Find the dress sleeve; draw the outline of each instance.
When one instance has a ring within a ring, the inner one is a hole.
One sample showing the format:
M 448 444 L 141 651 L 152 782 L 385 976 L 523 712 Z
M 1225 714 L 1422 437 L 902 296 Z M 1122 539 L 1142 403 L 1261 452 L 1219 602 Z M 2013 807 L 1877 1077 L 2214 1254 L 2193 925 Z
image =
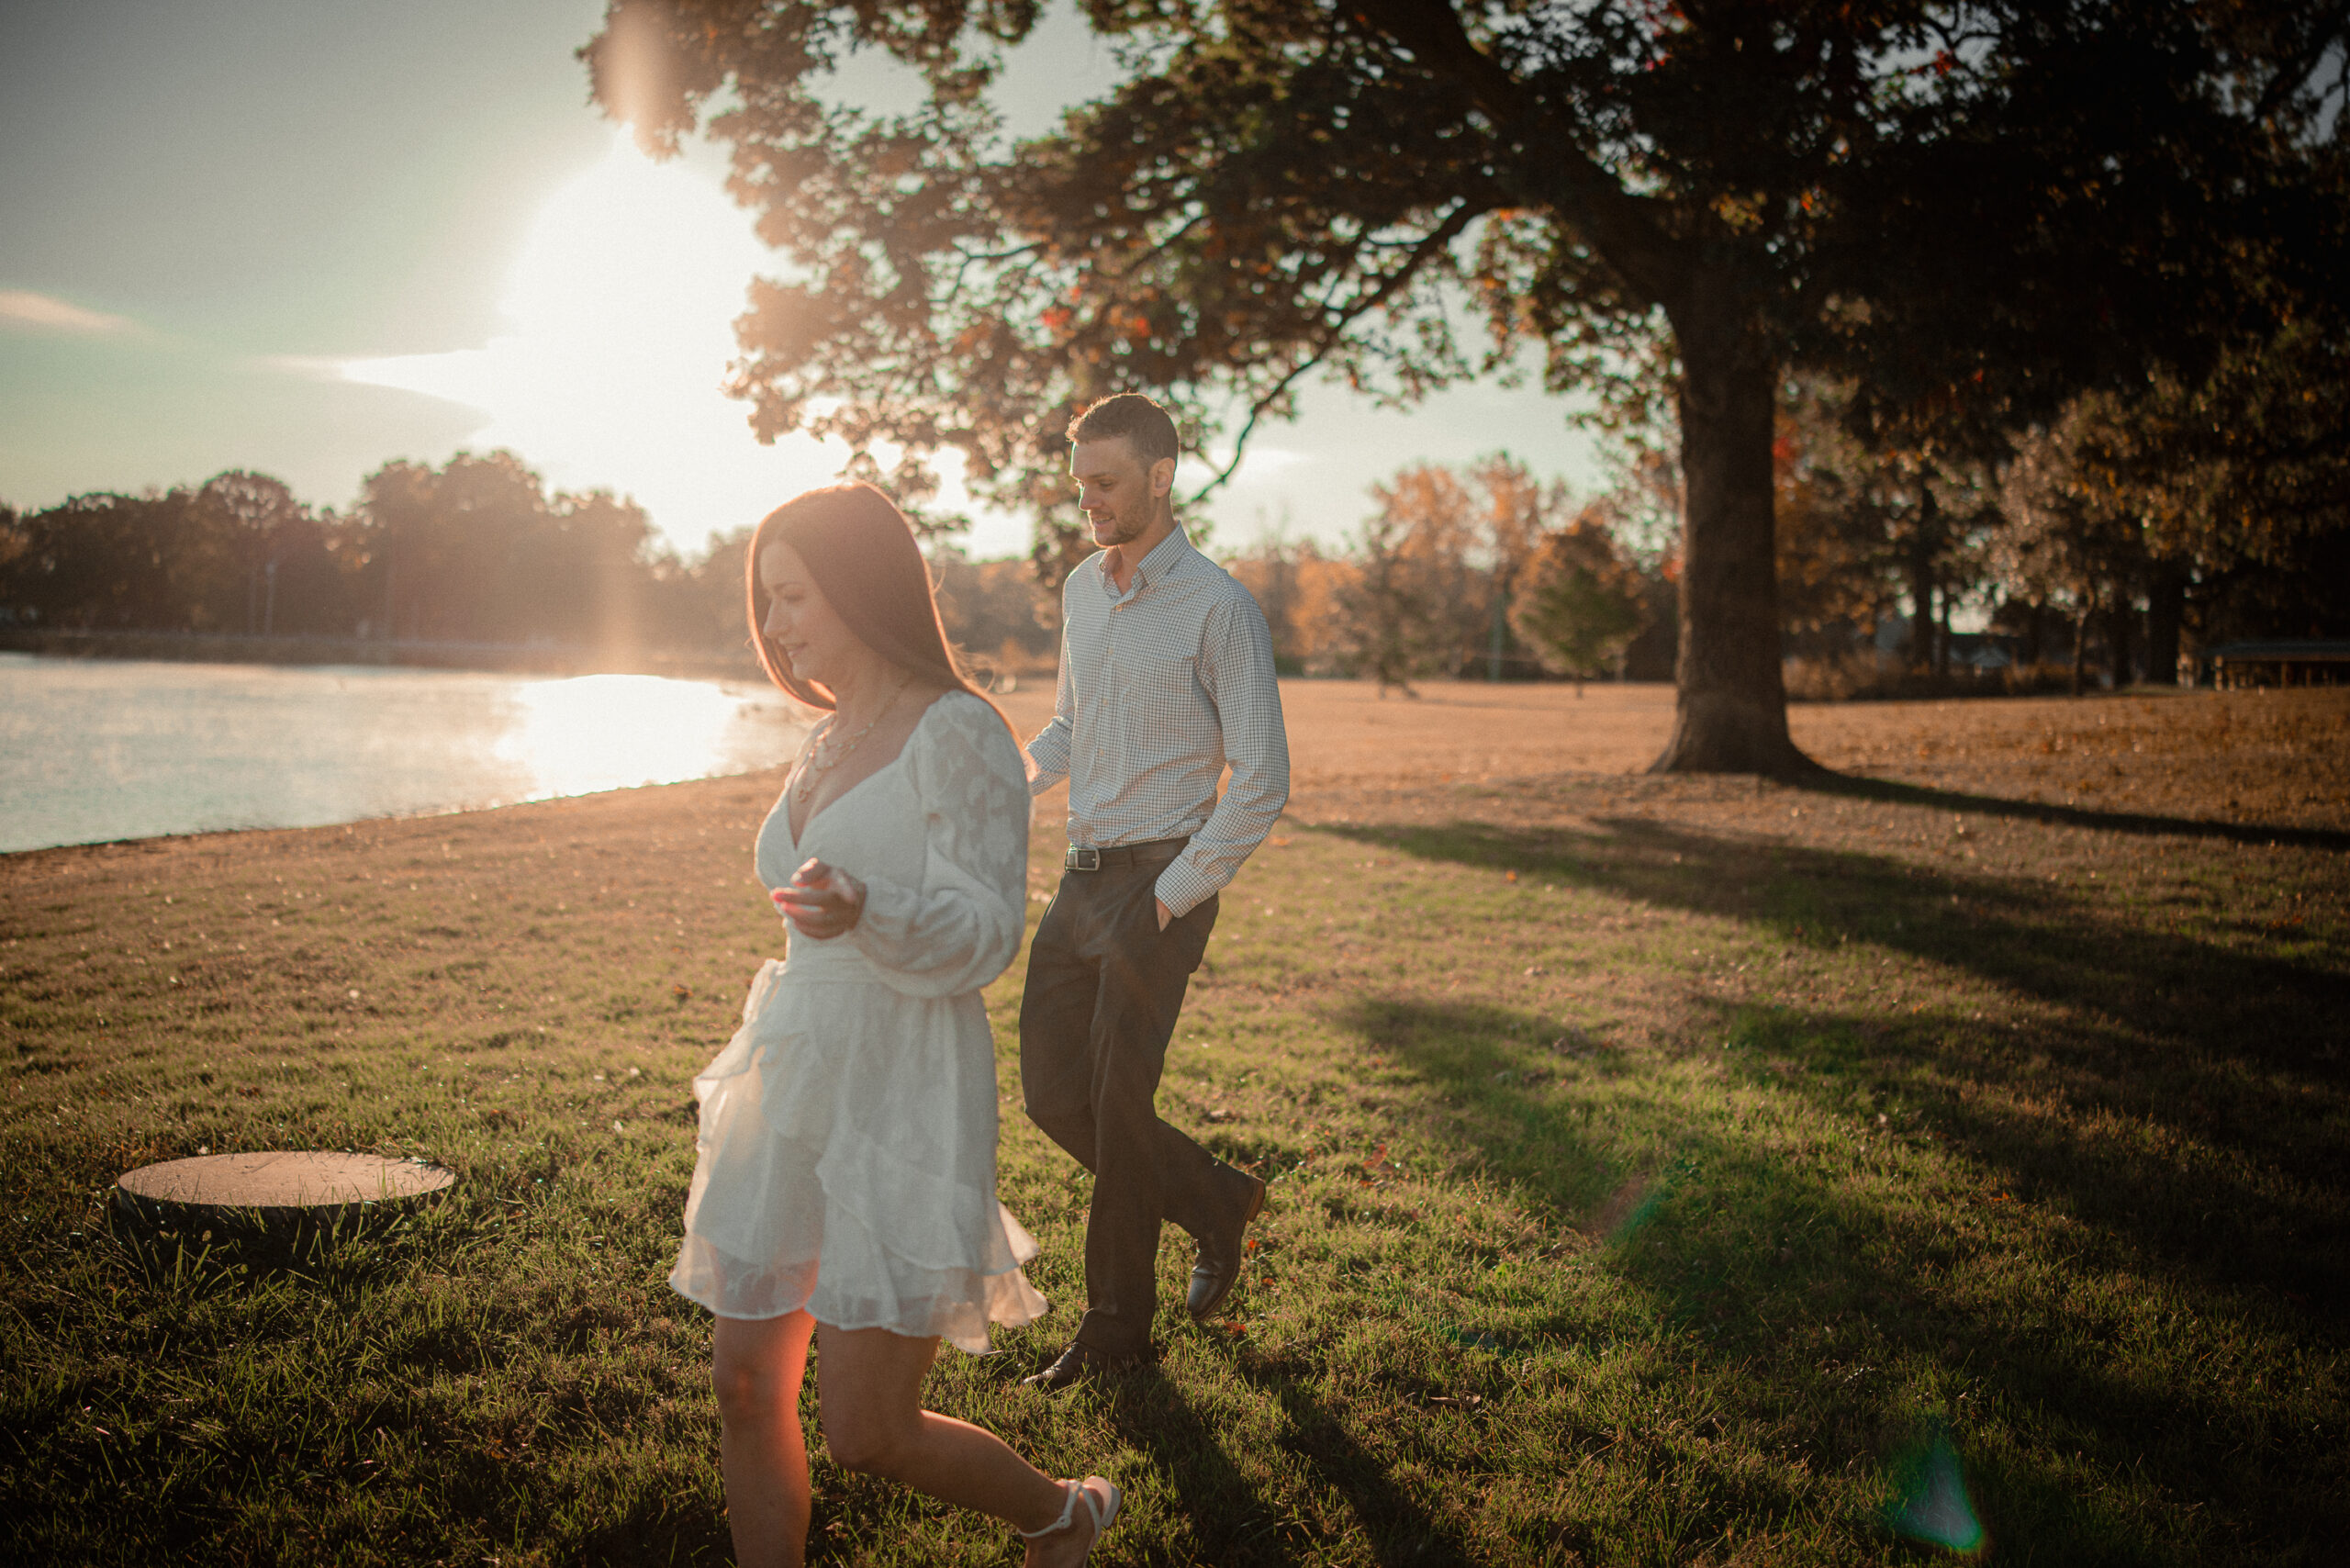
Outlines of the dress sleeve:
M 898 991 L 927 998 L 979 991 L 1010 965 L 1024 928 L 1029 793 L 1022 753 L 1002 721 L 980 700 L 951 691 L 910 740 L 909 772 L 922 810 L 925 851 L 922 885 L 916 888 L 878 878 L 867 879 L 866 908 L 848 937 L 883 971 L 882 980 Z

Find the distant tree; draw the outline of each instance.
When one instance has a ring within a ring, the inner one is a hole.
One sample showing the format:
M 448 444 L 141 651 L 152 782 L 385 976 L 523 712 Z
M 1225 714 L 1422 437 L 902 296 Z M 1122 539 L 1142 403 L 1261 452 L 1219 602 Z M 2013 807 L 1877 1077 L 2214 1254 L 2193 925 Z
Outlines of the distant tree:
M 509 451 L 457 454 L 441 467 L 398 460 L 367 475 L 352 514 L 354 544 L 363 554 L 372 623 L 390 636 L 492 642 L 544 641 L 619 652 L 642 644 L 657 594 L 652 522 L 639 505 L 604 491 L 549 494 L 540 476 Z
M 97 630 L 167 630 L 238 634 L 350 635 L 359 630 L 437 640 L 556 643 L 622 658 L 659 641 L 712 646 L 712 620 L 724 623 L 716 645 L 741 644 L 741 541 L 721 569 L 720 612 L 689 608 L 709 586 L 657 545 L 649 517 L 634 501 L 602 491 L 547 493 L 541 477 L 509 452 L 460 454 L 441 466 L 396 461 L 368 476 L 349 514 L 321 513 L 299 500 L 281 479 L 244 470 L 227 471 L 200 485 L 137 497 L 101 493 L 80 496 L 0 530 L 0 619 Z
M 1298 581 L 1302 543 L 1291 537 L 1286 510 L 1279 522 L 1266 528 L 1260 513 L 1260 532 L 1254 544 L 1243 550 L 1224 554 L 1220 564 L 1248 590 L 1266 620 L 1278 674 L 1302 675 L 1304 666 L 1299 649 Z
M 1549 534 L 1572 513 L 1572 497 L 1563 480 L 1541 481 L 1521 462 L 1503 452 L 1472 462 L 1464 476 L 1480 504 L 1481 530 L 1479 547 L 1486 576 L 1482 610 L 1485 639 L 1484 656 L 1486 678 L 1499 681 L 1521 652 L 1509 610 L 1520 577 Z
M 841 436 L 858 451 L 961 449 L 972 481 L 999 500 L 1060 503 L 1059 430 L 1069 409 L 1104 392 L 1142 386 L 1176 394 L 1203 426 L 1230 407 L 1242 448 L 1258 419 L 1289 414 L 1302 379 L 1321 373 L 1398 402 L 1539 348 L 1547 385 L 1673 405 L 1686 477 L 1679 720 L 1659 767 L 1784 772 L 1809 767 L 1786 735 L 1774 562 L 1771 450 L 1779 374 L 1791 365 L 1845 375 L 1868 390 L 1866 419 L 1890 431 L 1958 404 L 2031 411 L 2083 385 L 2128 383 L 2158 358 L 2194 359 L 2212 325 L 2263 305 L 2226 286 L 2229 259 L 2256 249 L 2288 259 L 2311 289 L 2339 281 L 2341 249 L 2304 177 L 2340 104 L 2330 72 L 2350 17 L 2334 0 L 2244 6 L 2116 0 L 1839 5 L 1411 0 L 1087 0 L 1088 22 L 1113 39 L 1127 79 L 1036 141 L 1010 146 L 984 94 L 1006 45 L 1028 35 L 1042 7 L 953 0 L 611 0 L 606 29 L 586 50 L 599 99 L 659 151 L 701 123 L 733 146 L 733 190 L 792 266 L 791 281 L 755 286 L 735 383 L 763 436 L 801 428 Z M 894 118 L 826 100 L 824 80 L 856 50 L 882 50 L 922 73 L 927 100 Z M 1482 312 L 1486 352 L 1463 341 Z
M 372 622 L 387 638 L 493 641 L 518 622 L 518 544 L 534 530 L 545 506 L 541 480 L 510 454 L 500 452 L 484 458 L 460 452 L 441 469 L 405 459 L 387 464 L 364 477 L 353 513 L 365 553 L 368 588 L 376 599 Z
M 754 530 L 748 525 L 712 536 L 699 557 L 684 563 L 672 557 L 655 562 L 664 640 L 673 646 L 747 653 L 750 648 L 745 598 L 745 553 Z
M 1624 652 L 1648 623 L 1649 607 L 1640 574 L 1616 543 L 1600 509 L 1592 508 L 1565 528 L 1549 534 L 1534 552 L 1517 586 L 1509 613 L 1519 634 L 1539 651 L 1547 666 L 1574 678 L 1579 697 L 1585 680 L 1617 671 Z
M 2005 454 L 2006 436 L 1996 431 L 1921 431 L 1908 442 L 1863 439 L 1852 429 L 1858 394 L 1851 384 L 1810 376 L 1793 378 L 1783 398 L 1773 455 L 1782 627 L 1790 649 L 1825 656 L 1852 646 L 1908 599 L 1910 664 L 1921 673 L 1947 675 L 1953 610 L 1978 599 L 1986 587 L 1983 540 L 1998 521 L 1989 465 L 1964 454 L 1960 438 Z
M 1789 654 L 1830 660 L 1873 633 L 1896 601 L 1896 517 L 1906 497 L 1874 464 L 1855 471 L 1831 431 L 1824 432 L 1783 407 L 1774 451 L 1775 554 L 1781 625 Z
M 2029 627 L 2036 611 L 2056 612 L 2073 624 L 2076 685 L 2093 638 L 2103 644 L 2109 680 L 2175 681 L 2185 638 L 2350 636 L 2350 324 L 2318 313 L 2264 339 L 2235 345 L 2199 380 L 2162 375 L 2131 395 L 2087 393 L 2021 439 L 2000 495 L 2007 522 L 1992 554 L 2014 607 L 2009 617 Z
M 1477 491 L 1460 475 L 1442 465 L 1421 464 L 1408 466 L 1371 489 L 1382 512 L 1402 527 L 1400 566 L 1418 616 L 1419 674 L 1456 676 L 1483 650 L 1486 638 L 1490 581 L 1481 556 L 1485 541 Z
M 1359 588 L 1361 565 L 1343 554 L 1330 553 L 1312 539 L 1293 539 L 1277 529 L 1246 550 L 1225 557 L 1223 564 L 1257 600 L 1266 615 L 1279 672 L 1287 675 L 1340 674 L 1351 667 L 1351 645 L 1342 625 L 1341 603 Z
M 1043 588 L 1024 561 L 974 562 L 954 547 L 934 547 L 930 556 L 943 621 L 951 642 L 981 676 L 1015 675 L 1028 666 L 1051 663 L 1059 644 L 1059 608 L 1057 597 Z
M 2078 451 L 2093 425 L 2109 411 L 2105 398 L 2078 400 L 2054 425 L 2024 437 L 2003 478 L 2000 504 L 2007 522 L 1991 545 L 1995 566 L 2011 599 L 2063 614 L 2071 622 L 2072 689 L 2076 696 L 2083 688 L 2092 630 L 2102 630 L 2109 656 L 2109 680 L 2117 687 L 2131 681 L 2132 599 L 2148 567 L 2143 519 L 2124 495 L 2090 478 L 2078 462 Z
M 1496 453 L 1456 469 L 1426 462 L 1408 465 L 1371 490 L 1381 510 L 1379 523 L 1357 537 L 1352 577 L 1326 599 L 1341 616 L 1362 623 L 1348 634 L 1353 661 L 1404 676 L 1499 677 L 1505 667 L 1531 662 L 1506 619 L 1511 588 L 1548 530 L 1569 515 L 1565 486 L 1538 480 L 1521 462 Z M 1410 622 L 1372 634 L 1362 628 L 1405 615 Z M 1374 644 L 1386 650 L 1379 660 L 1370 660 Z
M 1437 669 L 1440 650 L 1418 566 L 1410 548 L 1414 520 L 1407 510 L 1387 503 L 1388 495 L 1375 488 L 1383 505 L 1363 522 L 1349 552 L 1356 571 L 1336 598 L 1336 640 L 1350 670 L 1373 678 L 1382 700 L 1393 688 L 1407 697 L 1417 697 L 1410 682 Z
M 0 502 L 0 625 L 12 624 L 20 613 L 14 598 L 17 565 L 29 547 L 29 536 L 17 511 L 5 502 Z
M 555 492 L 537 527 L 532 574 L 541 590 L 515 607 L 525 613 L 534 633 L 620 656 L 642 648 L 651 640 L 656 536 L 648 514 L 633 500 L 598 488 L 583 493 Z
M 107 492 L 84 493 L 21 519 L 19 543 L 6 590 L 23 620 L 74 630 L 202 630 L 201 612 L 187 591 L 190 560 L 201 555 L 189 548 L 190 519 L 185 489 L 135 497 Z
M 229 470 L 207 481 L 192 497 L 206 538 L 205 585 L 208 621 L 217 628 L 257 635 L 283 633 L 341 633 L 349 632 L 356 599 L 344 561 L 335 548 L 335 529 L 278 478 L 245 470 Z
M 80 629 L 171 631 L 243 634 L 277 632 L 332 633 L 347 630 L 351 587 L 336 545 L 336 530 L 272 476 L 233 469 L 202 484 L 135 497 L 97 491 L 18 520 L 13 558 L 0 568 L 0 601 L 21 621 Z
M 2304 315 L 2268 338 L 2237 343 L 2199 381 L 2162 375 L 2132 395 L 2085 397 L 2056 427 L 2077 483 L 2097 488 L 2142 523 L 2149 677 L 2166 681 L 2176 666 L 2180 631 L 2190 620 L 2206 637 L 2350 635 L 2350 310 Z

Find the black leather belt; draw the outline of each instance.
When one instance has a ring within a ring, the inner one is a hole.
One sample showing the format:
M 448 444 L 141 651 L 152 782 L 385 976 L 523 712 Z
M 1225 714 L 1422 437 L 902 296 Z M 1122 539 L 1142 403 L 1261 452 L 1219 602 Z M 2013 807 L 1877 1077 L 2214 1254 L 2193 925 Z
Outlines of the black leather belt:
M 1180 855 L 1188 843 L 1188 836 L 1103 848 L 1070 846 L 1065 854 L 1064 869 L 1088 871 L 1133 867 L 1158 867 L 1170 862 Z

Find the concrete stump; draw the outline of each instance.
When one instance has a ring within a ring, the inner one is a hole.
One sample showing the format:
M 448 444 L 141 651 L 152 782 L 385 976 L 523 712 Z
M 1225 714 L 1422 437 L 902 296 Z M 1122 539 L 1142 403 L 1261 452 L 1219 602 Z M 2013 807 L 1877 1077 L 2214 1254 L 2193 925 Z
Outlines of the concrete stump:
M 141 1167 L 120 1176 L 112 1193 L 117 1208 L 159 1228 L 221 1227 L 309 1232 L 409 1211 L 429 1203 L 454 1184 L 454 1173 L 422 1161 L 327 1151 L 261 1151 L 186 1158 Z

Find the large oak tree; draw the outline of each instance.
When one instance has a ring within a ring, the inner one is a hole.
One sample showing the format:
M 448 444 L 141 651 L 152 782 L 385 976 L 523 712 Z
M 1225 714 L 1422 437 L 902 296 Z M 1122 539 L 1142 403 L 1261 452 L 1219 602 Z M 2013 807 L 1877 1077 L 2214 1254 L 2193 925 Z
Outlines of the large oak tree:
M 1080 0 L 1086 21 L 1115 47 L 1125 80 L 1038 140 L 1011 142 L 986 93 L 1002 50 L 1035 28 L 1036 0 L 616 0 L 588 55 L 599 99 L 656 149 L 703 128 L 733 147 L 733 185 L 789 269 L 755 287 L 734 378 L 763 437 L 803 428 L 909 453 L 900 486 L 919 492 L 925 454 L 954 447 L 996 499 L 1046 501 L 1066 409 L 1111 389 L 1151 388 L 1241 439 L 1317 374 L 1404 401 L 1454 377 L 1507 370 L 1534 344 L 1550 388 L 1673 399 L 1686 480 L 1678 721 L 1660 768 L 1788 772 L 1809 767 L 1786 734 L 1773 561 L 1773 409 L 1785 373 L 1800 366 L 1853 377 L 1881 426 L 2031 414 L 2080 386 L 2141 378 L 2149 361 L 2192 359 L 2195 332 L 2238 308 L 2223 281 L 2249 251 L 2282 267 L 2329 244 L 2297 182 L 2339 95 L 2343 6 L 2140 0 L 1928 4 L 1914 0 Z M 927 101 L 905 115 L 867 113 L 827 85 L 858 49 L 883 50 L 922 73 Z

